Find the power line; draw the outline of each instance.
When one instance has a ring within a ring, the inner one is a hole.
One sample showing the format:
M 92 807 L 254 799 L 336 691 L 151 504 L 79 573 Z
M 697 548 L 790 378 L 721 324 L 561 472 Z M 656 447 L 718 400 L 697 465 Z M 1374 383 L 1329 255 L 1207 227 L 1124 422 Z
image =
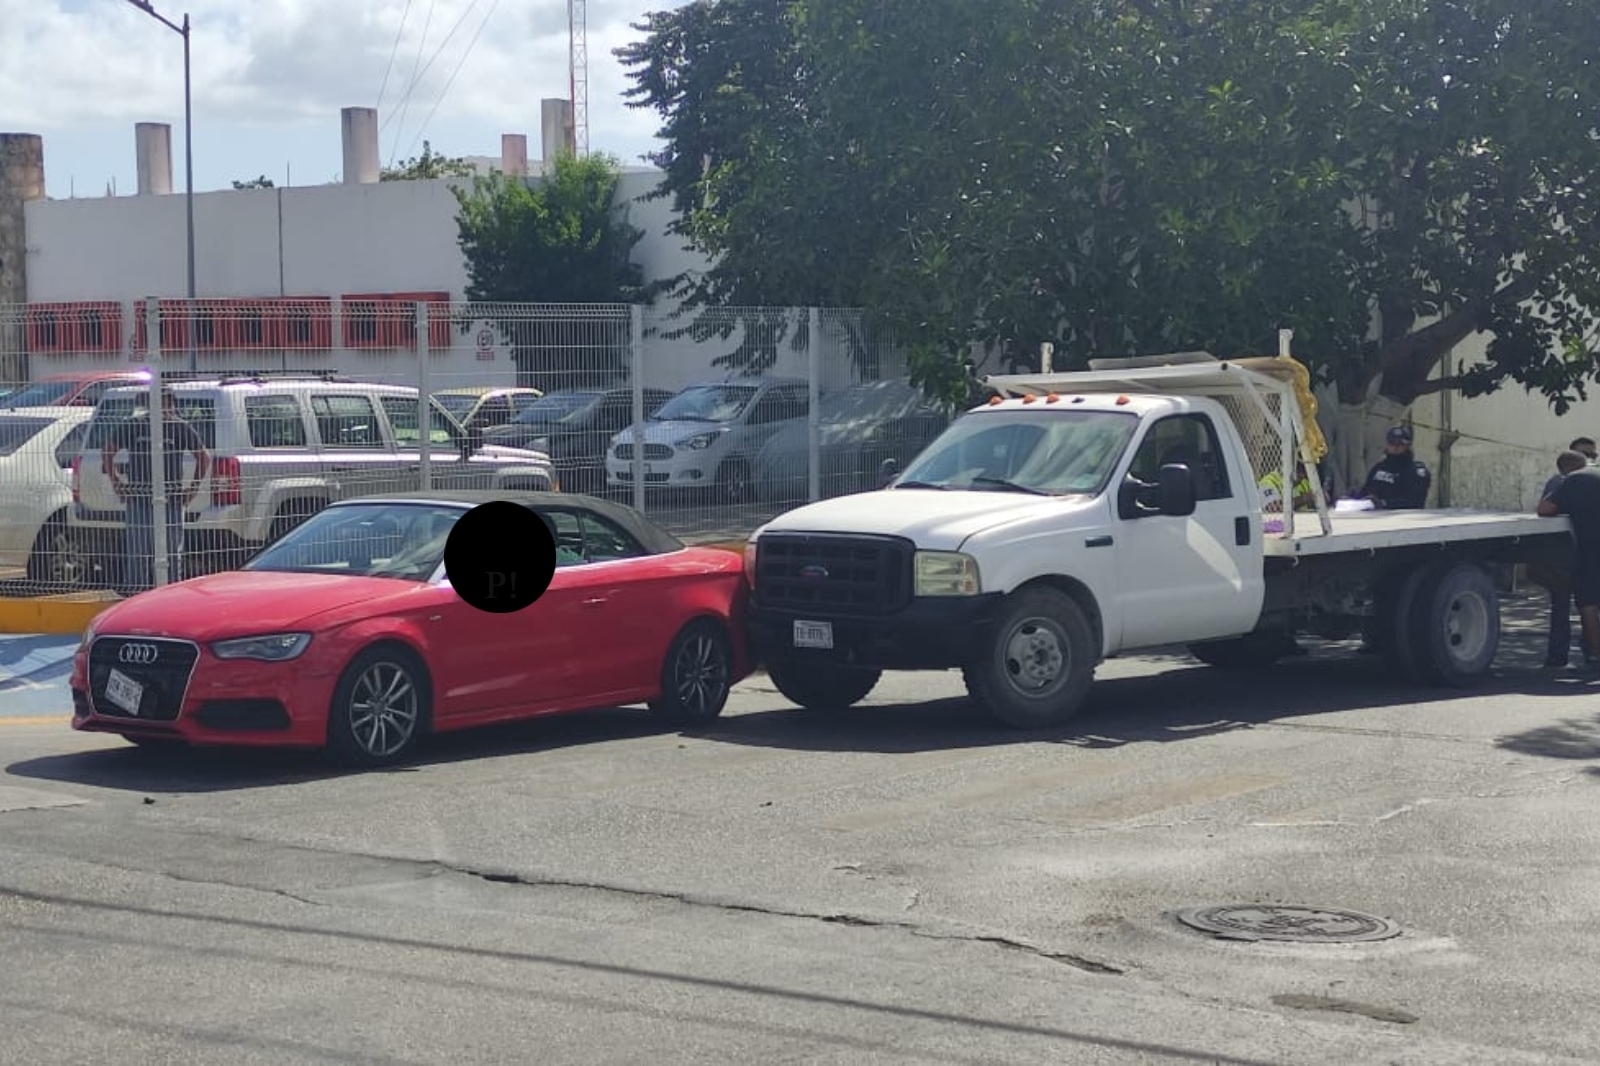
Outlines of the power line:
M 429 6 L 410 81 L 405 96 L 401 99 L 400 124 L 397 128 L 394 144 L 391 151 L 390 164 L 392 166 L 403 126 L 411 95 L 418 83 L 418 71 L 426 45 L 426 41 L 435 7 L 436 0 L 429 0 Z
M 425 132 L 429 123 L 448 93 L 454 81 L 464 66 L 480 36 L 501 0 L 491 0 L 490 7 L 451 73 L 442 91 L 421 126 L 408 152 L 413 151 Z
M 407 0 L 395 36 L 387 66 L 381 83 L 377 101 L 376 108 L 381 108 L 388 81 L 393 68 L 399 45 L 413 0 Z
M 407 101 L 420 83 L 421 78 L 426 75 L 460 27 L 478 4 L 481 0 L 473 0 L 457 20 L 427 63 L 422 68 L 407 89 L 405 98 Z M 389 120 L 384 120 L 380 125 L 380 133 L 387 127 Z M 397 141 L 399 135 L 397 130 Z

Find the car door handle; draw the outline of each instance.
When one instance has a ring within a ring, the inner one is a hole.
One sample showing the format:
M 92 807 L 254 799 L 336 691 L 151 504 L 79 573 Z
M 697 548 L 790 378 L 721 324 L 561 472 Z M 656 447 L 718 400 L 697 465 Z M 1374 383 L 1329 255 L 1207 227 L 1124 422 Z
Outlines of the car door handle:
M 1087 548 L 1092 548 L 1110 546 L 1114 543 L 1112 535 L 1102 535 L 1087 538 L 1085 542 Z
M 586 607 L 593 608 L 601 606 L 607 602 L 607 597 L 597 597 L 589 598 L 582 601 L 582 605 Z
M 1240 546 L 1246 546 L 1252 543 L 1250 527 L 1251 523 L 1249 516 L 1240 516 L 1235 518 L 1235 526 L 1236 544 Z

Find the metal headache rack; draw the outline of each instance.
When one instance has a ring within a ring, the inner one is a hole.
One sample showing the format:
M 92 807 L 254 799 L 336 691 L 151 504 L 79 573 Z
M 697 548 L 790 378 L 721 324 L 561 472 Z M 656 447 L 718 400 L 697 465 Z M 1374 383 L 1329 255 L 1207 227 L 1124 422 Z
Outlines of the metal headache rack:
M 240 369 L 218 370 L 168 370 L 163 368 L 161 377 L 164 384 L 179 381 L 191 381 L 214 382 L 225 385 L 259 383 L 271 380 L 312 380 L 333 383 L 354 383 L 356 379 L 340 374 L 336 368 L 320 369 Z

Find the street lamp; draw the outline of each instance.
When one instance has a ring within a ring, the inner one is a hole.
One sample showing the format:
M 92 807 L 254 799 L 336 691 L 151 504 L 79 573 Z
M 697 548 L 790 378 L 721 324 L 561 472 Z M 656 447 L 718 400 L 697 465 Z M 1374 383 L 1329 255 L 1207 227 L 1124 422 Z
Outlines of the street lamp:
M 149 0 L 126 0 L 132 5 L 180 35 L 183 41 L 185 135 L 187 262 L 187 291 L 188 307 L 186 339 L 189 350 L 191 371 L 196 370 L 196 355 L 193 341 L 194 303 L 196 296 L 196 279 L 193 180 L 191 84 L 190 63 L 190 22 L 188 14 L 184 14 L 181 25 L 174 23 L 156 11 Z

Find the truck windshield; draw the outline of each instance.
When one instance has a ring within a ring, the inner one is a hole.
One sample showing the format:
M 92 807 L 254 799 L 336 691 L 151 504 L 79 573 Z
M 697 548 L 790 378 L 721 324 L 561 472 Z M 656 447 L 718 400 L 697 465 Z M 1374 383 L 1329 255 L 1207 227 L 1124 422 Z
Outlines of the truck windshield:
M 1054 495 L 1098 495 L 1104 488 L 1137 427 L 1138 417 L 1129 413 L 1079 410 L 997 411 L 993 413 L 980 409 L 960 419 L 936 440 L 905 471 L 893 487 L 994 491 L 1016 491 Z

